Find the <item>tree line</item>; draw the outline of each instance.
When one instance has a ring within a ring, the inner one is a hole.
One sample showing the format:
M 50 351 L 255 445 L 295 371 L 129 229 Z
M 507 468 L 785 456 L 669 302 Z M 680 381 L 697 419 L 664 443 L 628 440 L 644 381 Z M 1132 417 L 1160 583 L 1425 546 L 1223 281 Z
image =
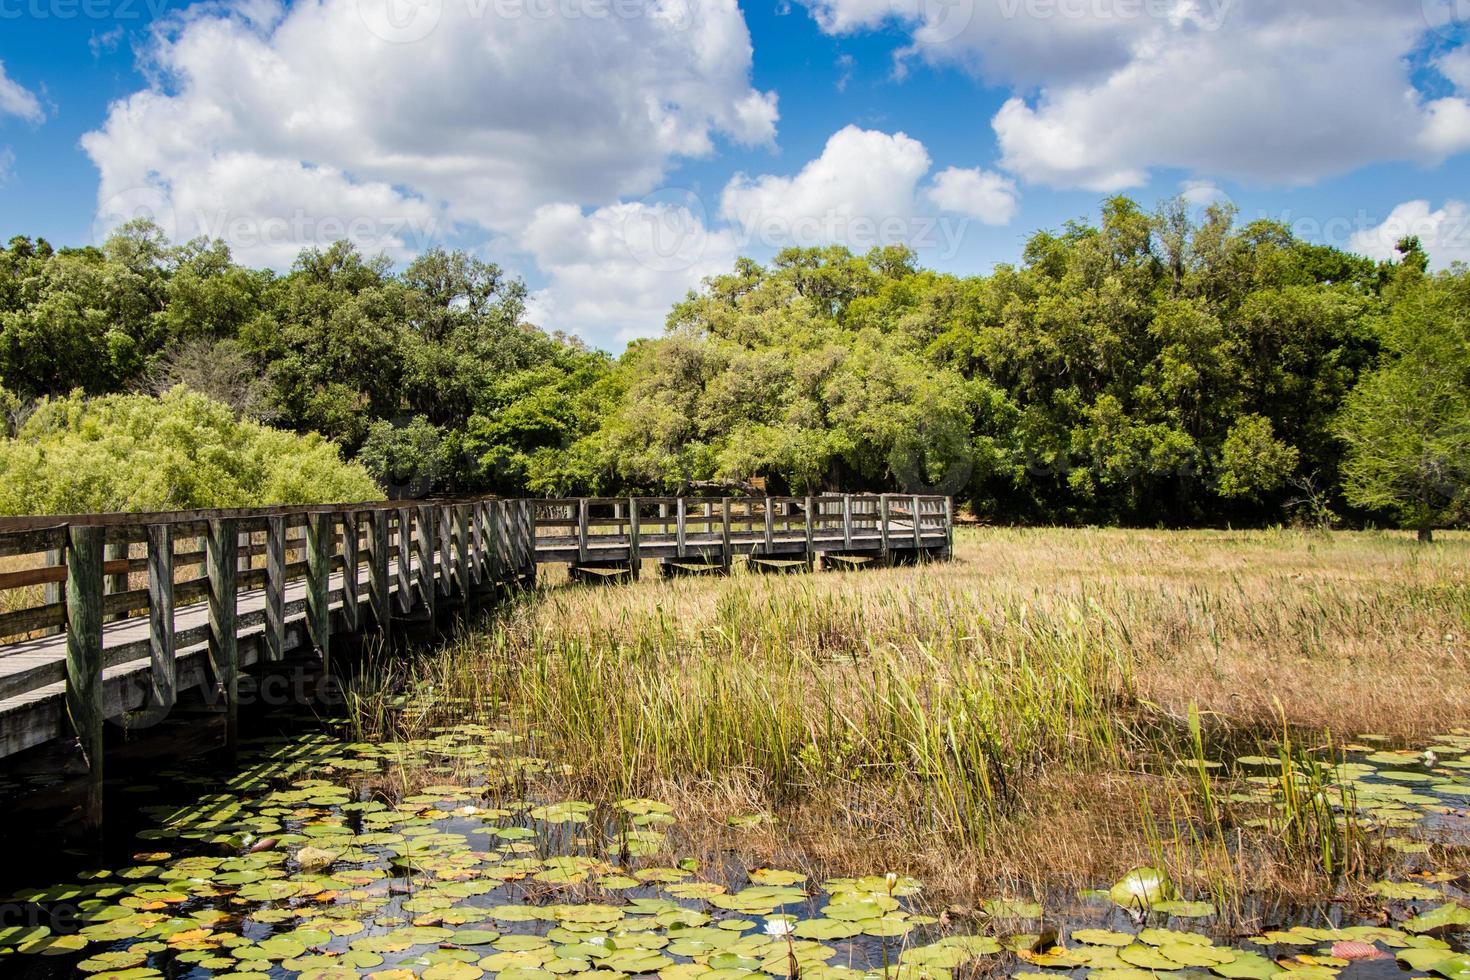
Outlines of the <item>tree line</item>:
M 26 419 L 58 401 L 127 393 L 160 396 L 182 385 L 227 407 L 237 420 L 328 439 L 392 495 L 437 493 L 572 494 L 853 490 L 950 492 L 991 521 L 1191 525 L 1392 520 L 1426 531 L 1464 521 L 1470 504 L 1470 271 L 1431 272 L 1419 241 L 1405 239 L 1396 262 L 1379 262 L 1299 239 L 1276 221 L 1239 222 L 1232 209 L 1215 206 L 1196 219 L 1178 199 L 1148 211 L 1124 197 L 1104 201 L 1099 219 L 1031 235 L 1020 262 L 968 277 L 919 268 L 913 252 L 893 246 L 857 255 L 841 247 L 786 249 L 765 265 L 744 258 L 670 310 L 662 337 L 635 342 L 617 359 L 527 322 L 525 285 L 491 264 L 459 251 L 432 250 L 399 270 L 344 243 L 304 251 L 285 275 L 241 266 L 218 240 L 173 245 L 144 221 L 123 226 L 100 248 L 62 249 L 19 236 L 0 252 L 0 381 L 8 393 L 11 440 L 37 444 L 45 435 Z

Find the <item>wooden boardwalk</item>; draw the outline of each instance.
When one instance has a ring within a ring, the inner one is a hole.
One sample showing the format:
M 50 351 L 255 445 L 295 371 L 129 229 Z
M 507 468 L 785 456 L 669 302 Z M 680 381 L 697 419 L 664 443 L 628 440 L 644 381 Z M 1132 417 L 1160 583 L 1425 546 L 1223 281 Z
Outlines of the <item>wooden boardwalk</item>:
M 430 501 L 154 514 L 114 514 L 0 519 L 0 609 L 0 758 L 61 737 L 77 737 L 91 769 L 99 820 L 104 722 L 171 709 L 179 692 L 200 686 L 218 693 L 225 707 L 227 742 L 236 739 L 239 679 L 243 669 L 300 651 L 329 652 L 333 635 L 388 634 L 403 620 L 425 621 L 534 582 L 539 564 L 565 563 L 574 579 L 638 578 L 648 562 L 667 574 L 728 571 L 738 557 L 758 569 L 784 569 L 949 557 L 952 543 L 951 501 L 941 496 L 841 496 L 790 498 L 604 498 Z

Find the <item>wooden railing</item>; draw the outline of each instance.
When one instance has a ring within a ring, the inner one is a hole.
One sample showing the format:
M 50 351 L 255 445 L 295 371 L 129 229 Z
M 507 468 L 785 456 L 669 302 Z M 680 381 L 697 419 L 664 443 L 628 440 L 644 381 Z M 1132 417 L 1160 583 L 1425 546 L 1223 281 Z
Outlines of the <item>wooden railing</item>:
M 146 514 L 110 514 L 0 519 L 0 758 L 74 732 L 89 765 L 99 815 L 104 722 L 169 711 L 180 691 L 203 685 L 222 694 L 227 744 L 234 745 L 238 723 L 237 687 L 244 667 L 283 660 L 294 649 L 329 652 L 332 634 L 391 633 L 396 620 L 432 621 L 442 608 L 468 606 L 499 591 L 534 581 L 538 564 L 564 562 L 576 573 L 611 569 L 636 578 L 645 561 L 728 569 L 738 555 L 757 563 L 813 564 L 820 555 L 861 560 L 949 555 L 952 542 L 950 501 L 942 496 L 883 495 L 756 498 L 602 498 L 422 501 Z

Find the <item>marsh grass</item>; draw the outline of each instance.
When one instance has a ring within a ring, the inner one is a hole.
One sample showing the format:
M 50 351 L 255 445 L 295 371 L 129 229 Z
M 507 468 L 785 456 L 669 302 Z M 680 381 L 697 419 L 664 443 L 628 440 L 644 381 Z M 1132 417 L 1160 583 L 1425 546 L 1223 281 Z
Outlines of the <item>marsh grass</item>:
M 689 848 L 730 848 L 724 818 L 751 810 L 778 814 L 779 824 L 741 836 L 742 848 L 795 851 L 826 873 L 870 872 L 874 867 L 920 874 L 949 897 L 1097 885 L 1140 861 L 1160 861 L 1224 909 L 1245 910 L 1244 896 L 1264 890 L 1306 898 L 1332 893 L 1377 868 L 1354 823 L 1333 816 L 1330 770 L 1297 739 L 1349 738 L 1370 731 L 1401 740 L 1454 728 L 1470 717 L 1470 674 L 1465 671 L 1470 617 L 1470 540 L 1453 534 L 1428 549 L 1394 534 L 961 530 L 955 563 L 813 575 L 651 580 L 620 587 L 544 587 L 380 689 L 412 688 L 408 711 L 389 711 L 387 695 L 365 695 L 357 713 L 364 737 L 391 724 L 401 733 L 470 718 L 495 720 L 523 736 L 528 751 L 559 762 L 552 776 L 587 800 L 649 795 L 681 806 Z M 1205 763 L 1253 739 L 1281 753 L 1281 808 L 1266 828 L 1246 833 Z

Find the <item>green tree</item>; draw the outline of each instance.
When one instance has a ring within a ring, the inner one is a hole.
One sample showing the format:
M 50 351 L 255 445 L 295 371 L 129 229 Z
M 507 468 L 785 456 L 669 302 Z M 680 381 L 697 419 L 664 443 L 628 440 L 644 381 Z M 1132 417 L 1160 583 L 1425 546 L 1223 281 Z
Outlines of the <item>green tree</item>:
M 1411 243 L 1405 243 L 1406 261 L 1395 287 L 1395 301 L 1381 329 L 1388 360 L 1365 376 L 1347 398 L 1337 428 L 1348 449 L 1344 477 L 1347 499 L 1357 506 L 1390 512 L 1405 526 L 1415 528 L 1421 541 L 1431 541 L 1434 529 L 1465 519 L 1470 509 L 1470 272 L 1463 270 L 1426 278 Z

